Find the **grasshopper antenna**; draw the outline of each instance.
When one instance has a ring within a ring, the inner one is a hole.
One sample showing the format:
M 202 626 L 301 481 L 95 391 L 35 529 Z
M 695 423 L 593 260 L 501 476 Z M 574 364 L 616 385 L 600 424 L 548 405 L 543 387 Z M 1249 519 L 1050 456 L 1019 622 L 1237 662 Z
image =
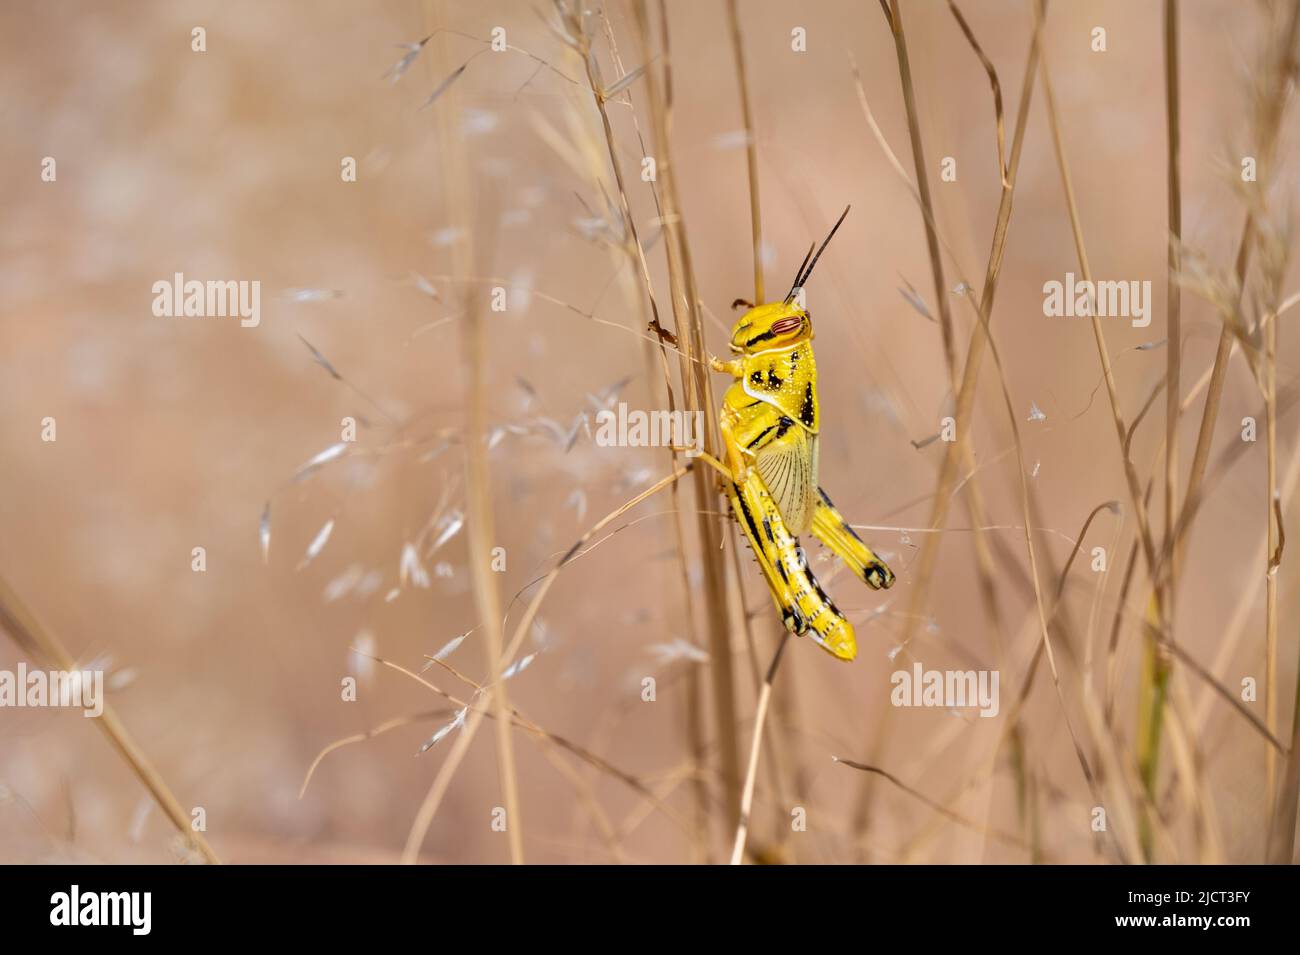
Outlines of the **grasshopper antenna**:
M 800 278 L 812 255 L 815 248 L 815 241 L 810 247 L 796 273 L 796 276 L 788 294 L 785 298 L 785 303 L 788 304 L 793 298 L 796 291 L 800 286 Z
M 851 209 L 851 205 L 846 207 L 844 211 L 836 222 L 810 262 L 807 257 L 797 276 L 786 301 L 790 301 L 793 297 L 796 290 L 804 286 L 810 278 L 814 268 L 821 255 L 827 247 Z

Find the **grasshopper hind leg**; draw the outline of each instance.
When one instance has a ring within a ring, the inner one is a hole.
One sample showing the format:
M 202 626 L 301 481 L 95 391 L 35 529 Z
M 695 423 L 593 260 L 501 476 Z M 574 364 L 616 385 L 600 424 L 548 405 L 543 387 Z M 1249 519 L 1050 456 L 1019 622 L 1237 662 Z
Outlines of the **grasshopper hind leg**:
M 809 570 L 805 555 L 796 538 L 788 532 L 777 507 L 757 473 L 751 471 L 744 485 L 733 485 L 727 490 L 733 510 L 755 554 L 787 629 L 796 635 L 808 634 L 813 640 L 837 658 L 848 661 L 856 656 L 855 635 L 852 626 L 842 615 Z
M 817 504 L 813 516 L 812 533 L 837 555 L 857 576 L 874 589 L 889 589 L 896 580 L 891 570 L 851 528 L 823 490 L 819 486 Z
M 776 552 L 774 536 L 769 519 L 762 514 L 760 501 L 751 502 L 737 484 L 731 484 L 726 490 L 733 512 L 749 543 L 756 562 L 763 574 L 770 593 L 787 629 L 800 636 L 807 630 L 807 621 L 797 604 L 788 582 L 788 575 Z

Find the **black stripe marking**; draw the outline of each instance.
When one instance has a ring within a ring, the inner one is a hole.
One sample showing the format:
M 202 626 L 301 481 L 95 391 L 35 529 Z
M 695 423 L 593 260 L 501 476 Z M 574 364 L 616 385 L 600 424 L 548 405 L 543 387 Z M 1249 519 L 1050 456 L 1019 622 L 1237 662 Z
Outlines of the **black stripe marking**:
M 769 426 L 761 432 L 745 445 L 746 448 L 752 448 L 765 436 L 771 431 L 772 431 L 775 426 Z
M 746 522 L 752 535 L 752 540 L 757 542 L 761 539 L 753 516 L 744 497 L 741 495 L 739 487 L 733 484 L 735 491 L 735 498 L 739 503 Z
M 819 485 L 818 493 L 824 505 L 834 513 L 834 517 L 839 521 L 841 528 L 849 534 L 854 539 L 860 543 L 864 543 L 861 538 L 836 510 L 834 504 L 824 490 Z
M 811 428 L 816 425 L 814 395 L 812 382 L 810 380 L 806 385 L 804 398 L 800 413 L 800 421 L 806 426 Z
M 812 580 L 813 586 L 819 598 L 832 608 L 834 608 L 834 605 L 830 598 L 826 593 L 816 578 L 809 574 L 810 579 Z

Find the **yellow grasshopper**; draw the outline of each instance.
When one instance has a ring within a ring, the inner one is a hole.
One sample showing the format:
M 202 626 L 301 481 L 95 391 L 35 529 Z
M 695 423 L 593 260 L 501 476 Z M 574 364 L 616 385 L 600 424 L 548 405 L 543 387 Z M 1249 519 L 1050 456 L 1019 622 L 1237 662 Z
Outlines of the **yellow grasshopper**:
M 737 356 L 728 362 L 711 357 L 711 367 L 736 379 L 726 390 L 720 413 L 720 424 L 730 480 L 725 489 L 734 515 L 744 531 L 786 627 L 796 635 L 811 633 L 813 640 L 840 660 L 851 661 L 856 655 L 855 631 L 813 576 L 797 537 L 809 530 L 874 590 L 891 587 L 895 576 L 850 527 L 818 484 L 818 437 L 820 420 L 811 316 L 801 304 L 802 290 L 819 258 L 849 211 L 847 207 L 815 255 L 810 248 L 784 301 L 751 306 L 733 327 L 729 349 Z

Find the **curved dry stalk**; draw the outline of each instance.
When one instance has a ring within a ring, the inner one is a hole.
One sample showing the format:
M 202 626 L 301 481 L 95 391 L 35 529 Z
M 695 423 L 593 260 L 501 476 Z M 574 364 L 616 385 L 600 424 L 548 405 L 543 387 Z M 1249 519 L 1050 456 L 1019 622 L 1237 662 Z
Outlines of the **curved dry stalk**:
M 1262 575 L 1241 593 L 1212 663 L 1206 668 L 1189 659 L 1189 669 L 1208 683 L 1206 689 L 1197 703 L 1189 725 L 1199 733 L 1207 715 L 1210 701 L 1215 694 L 1228 700 L 1236 711 L 1246 716 L 1250 726 L 1260 732 L 1262 738 L 1277 749 L 1278 740 L 1259 719 L 1243 709 L 1235 694 L 1224 686 L 1214 674 L 1223 671 L 1238 646 L 1251 608 L 1266 577 Z M 1105 714 L 1107 725 L 1111 723 L 1119 631 L 1136 567 L 1138 545 L 1135 539 L 1128 556 L 1121 590 L 1116 601 L 1108 651 Z M 1214 467 L 1208 470 L 1196 498 L 1188 498 L 1184 505 L 1184 521 L 1188 513 L 1195 516 L 1197 503 L 1222 481 L 1229 468 L 1244 456 L 1246 444 L 1231 444 L 1220 451 Z M 1300 482 L 1300 456 L 1294 456 L 1282 483 L 1280 499 L 1273 504 L 1275 514 L 1282 501 L 1289 501 Z M 1277 416 L 1293 408 L 1300 399 L 1300 386 L 1292 385 L 1278 395 Z M 1209 382 L 1209 368 L 1182 400 L 1180 407 L 1184 413 Z M 1149 501 L 1154 485 L 1154 479 L 1148 481 L 1145 496 Z M 1175 536 L 1180 536 L 1184 525 L 1180 519 Z M 1153 456 L 1157 460 L 1163 452 L 1163 443 Z M 1180 655 L 1171 646 L 1170 653 Z
M 966 39 L 988 75 L 994 101 L 998 163 L 1003 188 L 1009 188 L 1007 163 L 1005 156 L 1005 133 L 1002 96 L 1000 83 L 996 69 L 981 47 L 965 18 L 953 0 L 948 0 L 949 9 Z
M 671 488 L 672 506 L 675 512 L 674 527 L 674 542 L 678 558 L 677 567 L 683 599 L 682 617 L 687 641 L 698 646 L 695 602 L 690 583 L 690 569 L 687 557 L 687 533 L 681 514 L 681 486 L 677 483 Z M 697 673 L 692 671 L 689 677 L 683 708 L 693 758 L 698 760 L 704 749 L 703 702 L 702 684 Z M 707 861 L 707 837 L 708 793 L 702 774 L 697 774 L 693 793 L 695 804 L 692 846 L 698 861 Z M 676 412 L 677 404 L 668 357 L 666 336 L 657 333 L 653 344 L 644 348 L 648 382 L 653 380 L 654 346 L 656 346 L 669 412 Z M 624 68 L 614 31 L 602 3 L 599 14 L 613 65 L 623 77 L 621 85 L 629 75 Z M 653 295 L 651 287 L 645 284 L 646 296 L 638 294 L 633 279 L 630 292 L 637 302 L 645 327 L 652 328 L 653 312 L 649 310 L 648 301 Z M 630 110 L 633 126 L 642 155 L 650 155 L 636 110 Z M 664 219 L 657 183 L 651 181 L 650 190 L 659 220 Z M 605 143 L 608 161 L 615 161 L 615 143 L 607 137 Z M 593 170 L 596 180 L 601 180 L 604 164 L 603 160 Z M 676 466 L 678 449 L 670 449 L 669 456 L 670 466 Z M 630 88 L 623 93 L 623 101 L 631 108 L 632 102 Z M 638 254 L 624 244 L 629 259 L 635 259 Z M 602 123 L 602 128 L 609 134 L 609 127 Z M 679 357 L 685 354 L 674 348 Z
M 450 707 L 413 714 L 408 714 L 390 719 L 362 732 L 339 738 L 323 747 L 308 767 L 298 794 L 299 801 L 303 798 L 316 770 L 327 755 L 347 745 L 365 741 L 400 727 L 439 718 L 454 712 Z
M 1233 613 L 1225 627 L 1214 658 L 1208 669 L 1212 673 L 1223 673 L 1239 644 L 1247 622 L 1265 579 L 1263 576 L 1255 576 L 1240 592 Z M 1300 455 L 1293 456 L 1281 485 L 1281 502 L 1286 503 L 1291 501 L 1300 483 Z M 1208 689 L 1196 703 L 1193 726 L 1197 733 L 1203 732 L 1212 696 Z
M 192 843 L 209 864 L 220 864 L 220 860 L 202 832 L 192 829 L 190 816 L 177 800 L 164 780 L 129 733 L 113 708 L 105 701 L 101 715 L 93 721 L 124 759 L 183 838 Z M 70 671 L 76 669 L 76 661 L 53 632 L 43 625 L 4 579 L 0 577 L 0 626 L 10 634 L 20 648 L 37 659 L 47 660 L 61 670 Z
M 880 776 L 942 816 L 960 825 L 1018 848 L 1029 850 L 1029 844 L 1016 835 L 989 827 L 959 814 L 939 803 L 907 784 L 891 773 L 879 767 L 839 757 L 833 756 L 835 762 L 859 771 Z
M 428 280 L 497 286 L 512 291 L 519 290 L 524 291 L 541 300 L 565 309 L 593 323 L 627 332 L 650 343 L 658 343 L 678 356 L 680 360 L 694 363 L 702 366 L 707 365 L 707 359 L 696 358 L 669 344 L 662 335 L 658 336 L 609 320 L 599 318 L 590 311 L 586 311 L 571 303 L 550 294 L 531 288 L 523 288 L 512 283 L 509 279 L 498 276 L 457 276 L 442 274 L 427 275 Z
M 1165 577 L 1172 577 L 1186 545 L 1186 537 L 1202 497 L 1201 484 L 1204 477 L 1228 367 L 1236 336 L 1225 320 L 1220 336 L 1194 454 L 1185 501 L 1173 534 L 1173 553 L 1161 576 L 1155 576 L 1152 587 L 1159 587 Z M 1274 39 L 1272 68 L 1258 118 L 1256 147 L 1261 167 L 1269 168 L 1277 145 L 1281 123 L 1297 73 L 1296 41 L 1300 33 L 1300 4 L 1292 3 L 1286 22 Z M 1276 603 L 1275 580 L 1270 569 L 1266 580 L 1268 603 L 1266 613 L 1266 687 L 1269 729 L 1276 728 Z M 1257 234 L 1255 207 L 1249 206 L 1235 262 L 1237 308 L 1244 294 L 1249 258 Z M 1270 556 L 1279 539 L 1272 511 L 1276 485 L 1275 442 L 1269 437 L 1268 483 L 1269 501 L 1268 527 Z M 1267 811 L 1271 811 L 1276 771 L 1275 754 L 1270 749 L 1266 754 L 1266 777 Z M 1267 407 L 1275 402 L 1276 395 L 1268 396 L 1266 383 L 1266 416 L 1273 416 Z M 1269 342 L 1275 342 L 1276 320 L 1269 323 Z
M 487 339 L 479 296 L 470 295 L 466 305 L 465 363 L 469 370 L 467 386 L 468 419 L 465 436 L 468 543 L 471 581 L 475 606 L 485 637 L 483 646 L 491 682 L 489 693 L 494 716 L 498 770 L 507 823 L 506 827 L 511 861 L 515 866 L 524 864 L 523 828 L 513 739 L 506 717 L 512 711 L 504 678 L 502 605 L 498 583 L 491 565 L 495 534 L 495 519 L 487 442 L 489 434 L 487 364 Z M 482 263 L 490 261 L 489 239 L 484 239 L 477 255 Z M 486 220 L 497 221 L 490 205 Z
M 897 59 L 915 171 L 915 189 L 923 211 L 927 247 L 939 316 L 945 362 L 951 386 L 955 389 L 957 372 L 954 330 L 935 221 L 917 105 L 901 11 L 898 0 L 889 0 L 889 21 Z
M 1112 506 L 1114 502 L 1105 502 L 1093 510 L 1085 521 L 1061 577 L 1051 618 L 1046 616 L 1039 580 L 1041 576 L 1032 537 L 1028 500 L 1029 496 L 1018 424 L 999 353 L 990 331 L 986 328 L 987 340 L 997 373 L 1014 438 L 1021 488 L 1021 500 L 1025 523 L 1024 528 L 1030 568 L 1030 574 L 1041 637 L 1030 664 L 1022 690 L 1007 719 L 1007 730 L 998 745 L 1018 730 L 1020 710 L 1027 701 L 1039 660 L 1045 653 L 1063 717 L 1083 774 L 1096 804 L 1103 804 L 1097 777 L 1083 750 L 1066 705 L 1050 637 L 1050 624 L 1060 606 L 1060 597 L 1068 571 L 1095 516 L 1102 510 Z M 987 326 L 984 316 L 976 317 Z M 1118 840 L 1115 845 L 1122 852 Z
M 979 312 L 983 315 L 991 315 L 1005 251 L 1019 166 L 1040 53 L 1040 23 L 1046 0 L 1035 2 L 1035 28 L 1031 37 L 1007 173 L 1002 187 L 983 287 L 980 294 Z M 953 415 L 958 425 L 957 440 L 946 444 L 934 495 L 928 526 L 941 529 L 946 522 L 958 475 L 958 467 L 964 458 L 979 372 L 986 347 L 986 327 L 978 321 L 972 329 Z M 909 605 L 911 623 L 904 635 L 904 643 L 910 642 L 919 620 L 923 619 L 942 534 L 928 536 L 914 565 L 912 595 Z M 873 130 L 879 132 L 872 119 Z
M 1277 669 L 1279 596 L 1278 581 L 1281 559 L 1285 541 L 1278 483 L 1277 404 L 1277 370 L 1278 322 L 1272 320 L 1265 331 L 1264 382 L 1266 448 L 1266 503 L 1267 541 L 1265 576 L 1266 607 L 1265 614 L 1265 676 L 1266 724 L 1271 736 L 1276 731 L 1278 715 L 1278 676 Z M 1265 753 L 1265 811 L 1271 813 L 1277 791 L 1277 753 L 1271 749 Z M 1171 578 L 1175 568 L 1170 567 Z
M 894 40 L 915 171 L 915 184 L 907 182 L 919 205 L 924 222 L 928 255 L 939 317 L 945 366 L 951 393 L 956 394 L 960 385 L 953 324 L 940 247 L 940 239 L 931 195 L 918 109 L 902 15 L 898 0 L 891 0 L 885 12 Z M 977 530 L 972 537 L 980 595 L 1000 654 L 1002 625 L 1001 614 L 997 599 L 996 570 L 989 546 L 982 532 Z M 1004 137 L 1000 86 L 996 71 L 987 59 L 969 27 L 954 4 L 949 0 L 949 7 L 974 51 L 988 73 L 995 103 L 999 156 L 999 175 L 1005 185 L 1006 172 L 1003 160 Z M 984 501 L 977 480 L 967 482 L 966 506 L 972 525 L 978 529 L 987 523 Z M 865 91 L 854 63 L 855 79 L 860 100 L 878 138 L 884 140 L 866 102 Z M 965 442 L 962 460 L 970 471 L 975 467 L 973 444 Z M 891 156 L 895 169 L 902 170 L 896 158 Z
M 1184 546 L 1206 469 L 1225 382 L 1228 363 L 1236 341 L 1234 331 L 1225 323 L 1220 335 L 1199 430 L 1175 543 L 1176 547 Z M 1276 37 L 1278 54 L 1275 73 L 1269 77 L 1270 84 L 1256 145 L 1260 167 L 1270 168 L 1281 123 L 1289 98 L 1289 86 L 1296 74 L 1297 64 L 1294 52 L 1300 29 L 1300 4 L 1291 4 L 1289 20 Z M 1249 207 L 1239 242 L 1234 267 L 1239 304 L 1246 285 L 1245 280 L 1252 248 L 1256 235 L 1255 211 Z
M 1085 281 L 1091 284 L 1093 280 L 1076 199 L 1047 61 L 1044 56 L 1040 63 L 1040 73 L 1043 83 L 1050 129 L 1065 196 L 1079 266 Z M 1132 459 L 1125 456 L 1124 470 L 1135 518 L 1137 522 L 1142 550 L 1149 571 L 1154 577 L 1157 567 L 1157 557 L 1141 485 Z M 1118 388 L 1099 316 L 1091 315 L 1091 321 L 1119 445 L 1123 451 L 1128 431 L 1118 399 Z M 1155 598 L 1162 628 L 1166 626 L 1167 621 L 1164 615 L 1164 596 L 1158 593 Z
M 606 105 L 606 98 L 598 64 L 579 15 L 574 18 L 574 40 L 578 44 L 575 48 L 583 62 L 589 86 L 600 116 L 606 142 L 608 147 L 610 164 L 614 175 L 622 215 L 652 312 L 651 328 L 662 343 L 665 336 L 644 250 L 630 206 L 623 174 L 615 146 L 615 140 Z
M 1244 706 L 1234 693 L 1214 677 L 1214 671 L 1222 670 L 1237 645 L 1251 604 L 1257 594 L 1257 589 L 1243 591 L 1212 665 L 1206 668 L 1170 641 L 1163 647 L 1171 656 L 1183 659 L 1188 669 L 1208 685 L 1194 712 L 1184 721 L 1189 729 L 1199 731 L 1210 698 L 1215 695 L 1222 697 L 1275 749 L 1281 745 L 1265 724 Z M 1121 620 L 1127 606 L 1127 597 L 1137 561 L 1138 543 L 1134 540 L 1128 556 L 1123 585 L 1116 603 L 1107 662 L 1107 697 L 1104 710 L 1106 725 L 1111 726 L 1118 643 Z M 1221 451 L 1215 469 L 1209 473 L 1201 493 L 1207 493 L 1222 479 L 1228 468 L 1242 454 L 1231 445 Z M 1285 482 L 1285 497 L 1289 499 L 1300 476 L 1300 455 L 1293 460 Z M 1208 370 L 1183 400 L 1181 406 L 1184 411 L 1209 381 Z M 1155 484 L 1154 463 L 1164 452 L 1163 441 L 1153 454 L 1153 475 L 1147 482 L 1145 495 L 1148 502 Z M 1279 406 L 1280 410 L 1290 407 L 1295 398 L 1294 390 Z M 1149 639 L 1160 640 L 1160 636 L 1147 626 Z M 1140 619 L 1139 625 L 1146 628 L 1147 622 Z M 1199 763 L 1199 756 L 1194 755 L 1194 762 Z
M 1234 692 L 1218 681 L 1208 669 L 1201 664 L 1177 643 L 1166 643 L 1166 647 L 1172 656 L 1182 662 L 1206 683 L 1209 688 L 1223 699 L 1250 723 L 1253 728 L 1270 744 L 1272 751 L 1285 754 L 1288 747 L 1278 738 L 1270 727 L 1247 707 Z
M 650 788 L 634 775 L 615 766 L 599 755 L 567 738 L 546 729 L 526 717 L 516 707 L 509 710 L 509 724 L 525 731 L 537 738 L 566 750 L 595 768 L 619 780 L 650 801 L 676 823 L 685 826 L 679 816 L 669 807 L 661 803 Z M 473 706 L 473 702 L 461 699 L 400 664 L 353 648 L 353 652 L 366 657 L 411 679 L 446 699 L 460 709 L 469 710 L 471 714 L 496 719 L 493 709 Z M 462 676 L 462 680 L 475 689 L 477 695 L 490 689 Z
M 746 149 L 751 218 L 755 299 L 755 304 L 762 304 L 766 301 L 762 258 L 762 227 L 755 131 L 746 74 L 742 32 L 737 0 L 728 0 L 727 8 L 740 95 L 743 122 L 746 134 Z
M 644 253 L 632 214 L 607 110 L 603 84 L 581 8 L 559 3 L 556 8 L 565 27 L 567 42 L 582 58 L 592 96 L 598 109 L 619 194 L 620 209 L 637 258 L 652 312 L 651 329 L 659 339 L 682 345 L 680 371 L 687 411 L 702 411 L 707 425 L 704 434 L 705 450 L 712 450 L 717 423 L 708 377 L 699 357 L 704 355 L 703 332 L 694 277 L 671 166 L 668 130 L 671 107 L 671 78 L 666 28 L 662 61 L 666 92 L 661 99 L 657 75 L 648 65 L 657 58 L 651 54 L 647 12 L 643 3 L 634 6 L 634 18 L 640 35 L 644 64 L 643 71 L 660 151 L 659 166 L 663 194 L 654 193 L 665 231 L 671 305 L 676 321 L 676 336 L 663 328 Z M 719 740 L 724 783 L 734 804 L 739 801 L 739 759 L 735 733 L 735 700 L 731 661 L 725 564 L 716 557 L 722 538 L 718 521 L 700 511 L 697 520 L 703 559 L 705 603 L 710 651 L 716 663 L 710 668 L 716 733 Z M 704 500 L 712 491 L 702 472 L 696 472 L 695 489 L 698 499 Z
M 773 684 L 790 632 L 784 631 L 767 672 L 758 698 L 749 758 L 741 800 L 739 818 L 736 829 L 730 861 L 730 865 L 738 865 L 742 862 L 749 825 L 764 727 L 771 697 Z
M 607 849 L 619 864 L 627 864 L 628 858 L 612 821 L 597 799 L 590 781 L 557 755 L 548 750 L 543 750 L 543 755 L 553 767 L 571 783 L 578 797 L 579 802 L 594 823 L 599 834 Z
M 402 856 L 402 863 L 410 864 L 415 861 L 433 818 L 486 713 L 482 710 L 473 710 L 431 786 L 414 819 Z M 512 660 L 522 644 L 543 601 L 560 572 L 588 540 L 611 522 L 633 507 L 676 482 L 692 468 L 689 464 L 679 468 L 604 517 L 589 529 L 566 553 L 545 577 L 516 628 L 509 645 L 501 657 L 503 667 Z M 570 749 L 574 745 L 553 737 L 560 744 Z
M 991 336 L 987 324 L 1000 271 L 1011 210 L 1011 203 L 1039 55 L 1042 18 L 1045 2 L 1035 4 L 1035 19 L 1009 168 L 1002 171 L 1002 195 L 980 304 L 971 303 L 979 318 L 974 327 L 958 394 L 956 416 L 959 426 L 958 440 L 948 445 L 937 484 L 930 522 L 933 529 L 943 528 L 951 499 L 955 494 L 956 467 L 959 459 L 973 464 L 973 452 L 964 423 L 969 423 L 980 361 Z M 936 534 L 924 540 L 914 573 L 914 586 L 902 646 L 909 644 L 918 622 L 923 618 L 940 535 Z M 872 115 L 861 81 L 854 64 L 859 99 L 873 133 L 897 173 L 905 180 L 926 219 L 927 235 L 939 240 L 931 205 L 924 201 L 920 189 L 911 183 Z M 869 814 L 870 786 L 864 785 L 856 815 L 858 828 L 865 827 Z M 901 36 L 901 17 L 882 0 L 882 7 L 896 40 Z M 1025 527 L 1032 526 L 1028 511 L 1028 490 L 1020 459 L 1022 502 L 1025 507 Z M 1043 617 L 1036 565 L 1031 572 L 1039 616 Z M 1023 458 L 1015 415 L 1009 406 L 1018 458 Z M 1076 738 L 1075 742 L 1085 775 L 1091 783 L 1091 771 Z M 1031 566 L 1037 563 L 1031 538 L 1029 544 Z M 911 74 L 900 65 L 906 87 Z M 883 738 L 885 721 L 881 722 L 876 737 Z M 975 497 L 971 497 L 972 508 L 979 508 Z M 1004 399 L 1010 400 L 1003 380 Z M 946 298 L 940 291 L 941 303 Z
M 1032 533 L 1029 529 L 1033 524 L 1029 508 L 1029 491 L 1018 420 L 1008 388 L 1004 369 L 985 314 L 978 312 L 978 319 L 985 327 L 985 339 L 994 362 L 1016 448 L 1021 501 L 1025 531 L 1025 540 L 1041 636 L 1063 717 L 1084 776 L 1095 798 L 1100 802 L 1100 794 L 1096 778 L 1076 734 L 1065 701 L 1051 641 L 1048 622 L 1042 597 L 1038 564 Z
M 372 739 L 399 727 L 441 718 L 455 712 L 452 707 L 396 717 L 378 724 L 362 732 L 345 736 L 326 745 L 313 760 L 305 775 L 297 798 L 302 799 L 318 767 L 329 754 L 345 746 Z M 612 854 L 621 860 L 624 854 L 608 817 L 594 799 L 588 782 L 576 774 L 571 767 L 548 750 L 542 750 L 544 757 L 573 784 L 581 802 L 588 811 Z M 416 676 L 412 672 L 380 658 L 371 658 L 411 676 Z M 452 673 L 475 689 L 482 690 L 481 686 L 453 669 Z M 449 694 L 445 694 L 431 683 L 420 681 L 426 686 L 453 700 Z M 520 717 L 512 721 L 516 727 L 528 728 Z M 553 737 L 541 730 L 552 742 L 556 742 Z M 518 710 L 513 715 L 519 717 Z
M 489 568 L 492 527 L 491 493 L 486 451 L 486 388 L 483 376 L 485 338 L 478 306 L 480 291 L 473 283 L 466 290 L 464 312 L 469 325 L 462 341 L 469 369 L 466 467 L 469 475 L 470 549 L 475 605 L 481 624 L 486 630 L 485 650 L 489 671 L 497 678 L 506 665 L 502 651 L 500 596 Z M 458 86 L 447 89 L 448 107 L 435 111 L 443 199 L 447 223 L 472 236 L 473 180 L 462 138 L 454 134 L 449 116 L 458 114 Z M 508 704 L 498 678 L 493 702 L 497 718 L 497 761 L 507 812 L 507 828 L 512 862 L 521 863 L 523 854 L 512 740 L 505 719 Z M 452 275 L 469 278 L 490 261 L 487 248 L 472 249 L 463 241 L 452 244 Z M 413 823 L 401 858 L 404 863 L 414 863 L 437 804 L 427 796 Z M 474 734 L 467 725 L 434 780 L 430 793 L 447 785 Z M 425 15 L 435 22 L 429 35 L 437 35 L 442 12 L 428 2 Z M 476 709 L 472 723 L 475 731 L 483 716 Z M 436 67 L 432 56 L 426 61 L 431 71 Z
M 1138 726 L 1138 761 L 1148 795 L 1153 798 L 1163 715 L 1169 676 L 1169 659 L 1171 595 L 1167 584 L 1153 586 L 1148 599 L 1148 619 L 1162 638 L 1149 640 L 1146 646 L 1139 693 Z M 1118 389 L 1100 318 L 1093 313 L 1090 319 L 1101 364 L 1118 444 L 1123 458 L 1123 468 L 1136 523 L 1141 552 L 1151 580 L 1158 580 L 1159 564 L 1141 483 L 1131 457 L 1124 454 L 1128 431 L 1118 397 Z M 1053 89 L 1047 61 L 1044 56 L 1040 65 L 1050 130 L 1065 197 L 1079 267 L 1085 282 L 1092 286 L 1093 280 Z M 1149 827 L 1143 815 L 1143 846 L 1149 858 L 1151 849 Z M 1178 393 L 1173 386 L 1169 390 L 1173 407 L 1178 405 Z M 1170 352 L 1177 353 L 1176 343 L 1170 343 Z M 1173 551 L 1172 533 L 1169 539 L 1169 551 Z M 1170 383 L 1174 385 L 1171 365 Z
M 538 71 L 545 69 L 572 85 L 580 85 L 579 81 L 562 72 L 545 59 L 523 48 L 506 43 L 504 49 L 524 56 L 538 63 Z M 488 48 L 497 41 L 491 38 L 485 39 L 457 29 L 443 27 L 433 30 L 422 42 L 426 42 L 438 36 L 455 36 L 474 41 Z
M 1181 140 L 1178 31 L 1178 13 L 1176 0 L 1165 0 L 1163 9 L 1167 148 L 1167 217 L 1170 236 L 1166 287 L 1167 305 L 1166 437 L 1165 441 L 1164 560 L 1169 561 L 1169 592 L 1171 596 L 1166 609 L 1168 625 L 1173 629 L 1178 564 L 1173 560 L 1174 530 L 1177 516 L 1182 343 L 1181 320 L 1181 284 L 1178 279 L 1181 269 L 1181 192 L 1180 147 Z
M 706 355 L 700 299 L 672 158 L 671 134 L 673 105 L 671 58 L 666 6 L 659 5 L 662 85 L 658 70 L 646 70 L 645 79 L 659 159 L 666 256 L 672 309 L 685 355 L 680 371 L 688 410 L 704 413 L 704 451 L 714 452 L 719 421 L 708 370 L 691 360 Z M 708 674 L 712 691 L 714 727 L 725 806 L 724 826 L 731 827 L 738 817 L 741 785 L 739 743 L 737 739 L 735 685 L 731 647 L 731 616 L 725 564 L 719 557 L 724 537 L 721 519 L 700 513 L 696 522 L 701 552 L 709 653 L 712 661 Z M 649 63 L 653 58 L 648 6 L 644 0 L 633 3 L 633 18 L 642 48 L 642 60 Z M 710 498 L 716 491 L 703 471 L 695 472 L 694 487 L 698 502 Z
M 1268 862 L 1275 864 L 1287 864 L 1293 861 L 1297 820 L 1297 806 L 1300 801 L 1300 667 L 1298 667 L 1294 697 L 1290 743 L 1284 762 L 1282 781 L 1270 824 L 1268 851 Z

